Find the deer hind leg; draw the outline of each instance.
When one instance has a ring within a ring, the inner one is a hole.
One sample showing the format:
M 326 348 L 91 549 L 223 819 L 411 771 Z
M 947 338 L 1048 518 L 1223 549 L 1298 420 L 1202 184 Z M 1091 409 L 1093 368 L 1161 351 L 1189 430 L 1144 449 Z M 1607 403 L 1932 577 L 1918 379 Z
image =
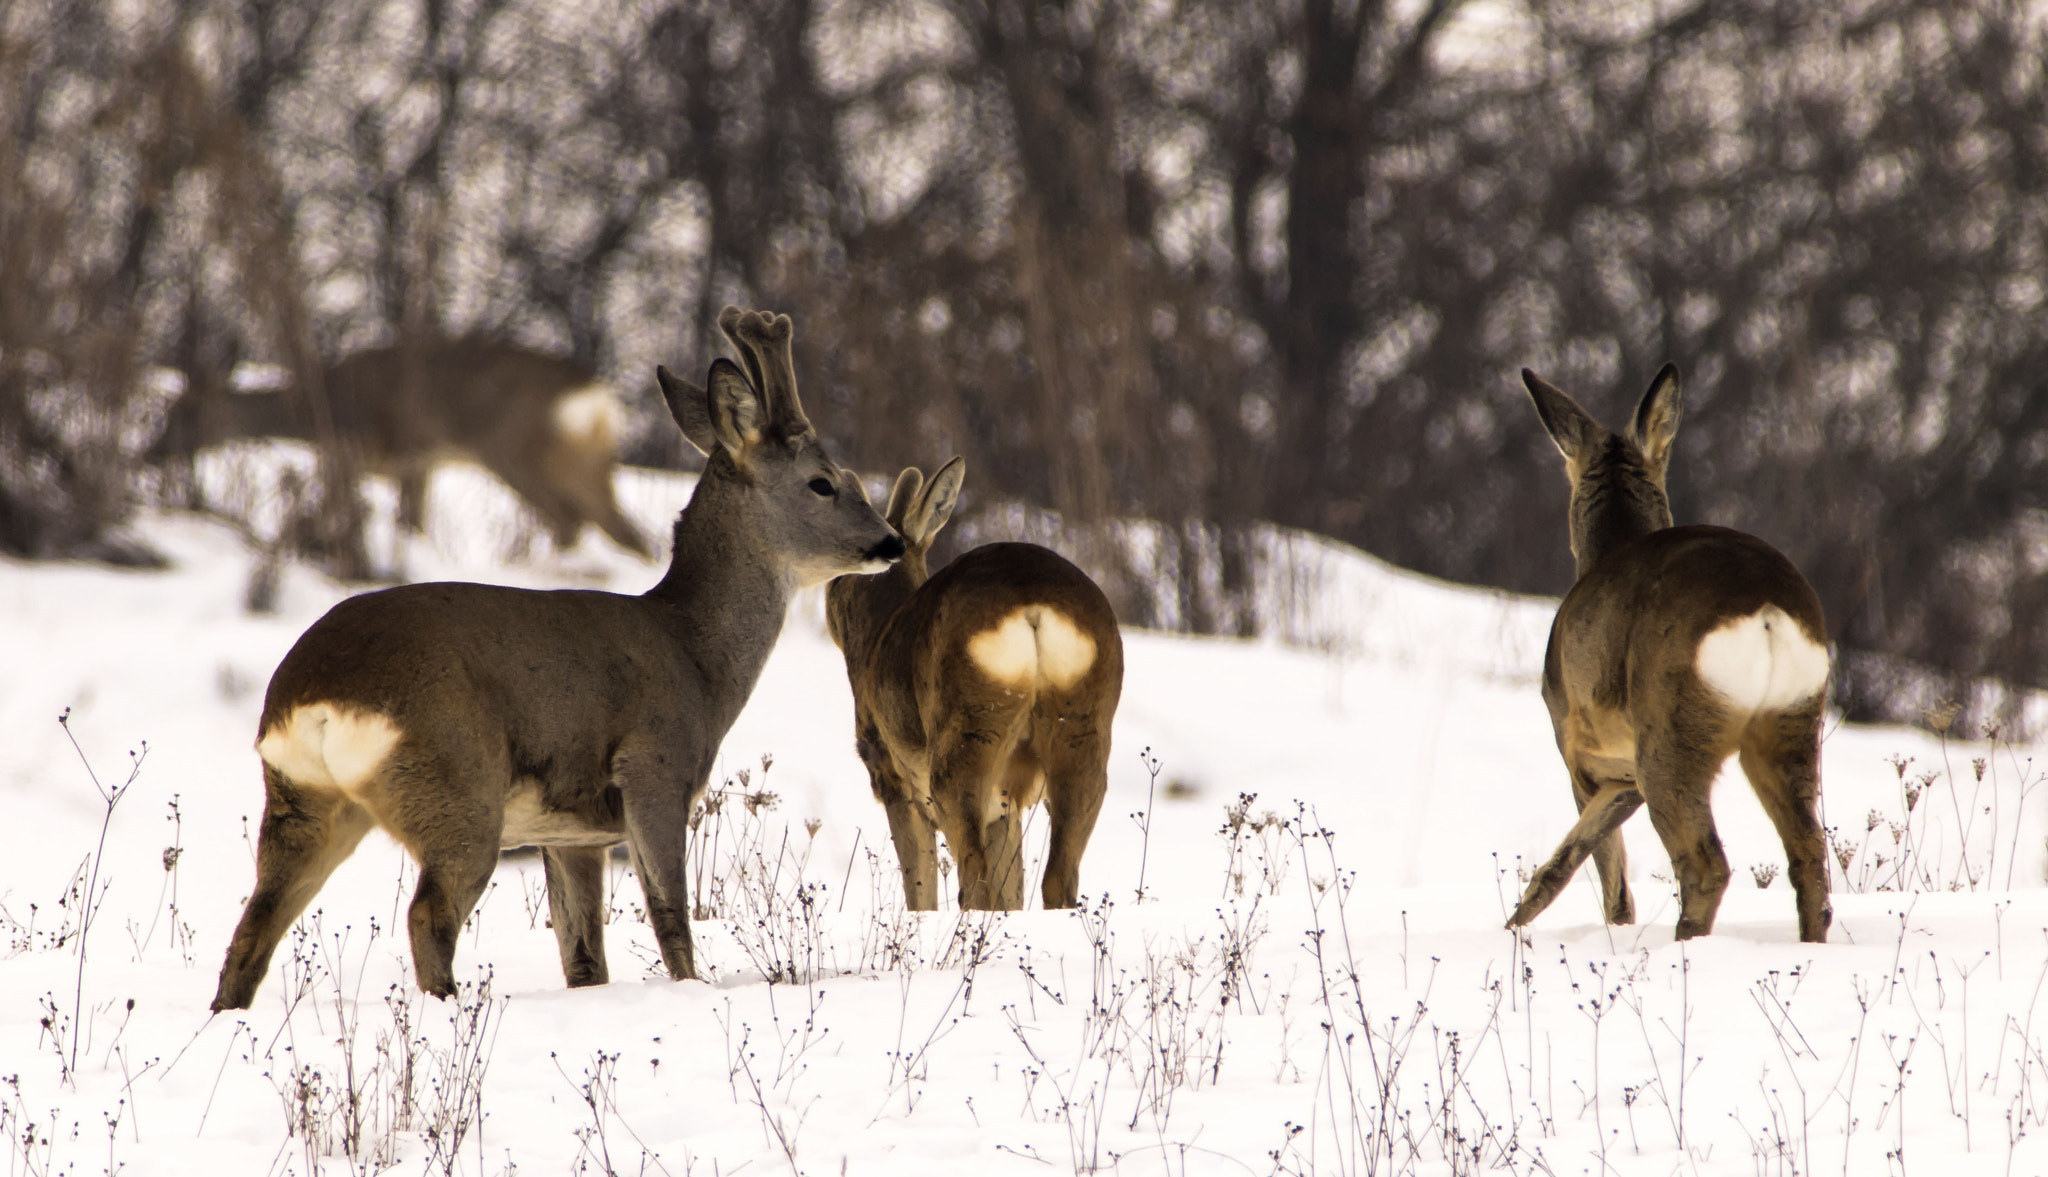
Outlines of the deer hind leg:
M 1731 873 L 1713 819 L 1710 802 L 1711 785 L 1728 751 L 1715 733 L 1685 722 L 1685 714 L 1699 715 L 1698 709 L 1683 708 L 1679 716 L 1661 727 L 1638 732 L 1638 780 L 1653 824 L 1671 858 L 1679 888 L 1681 908 L 1675 935 L 1680 941 L 1711 933 Z
M 417 983 L 422 991 L 444 999 L 456 993 L 453 966 L 457 935 L 488 884 L 498 860 L 503 823 L 502 804 L 489 782 L 510 779 L 509 763 L 493 770 L 472 768 L 458 773 L 436 763 L 416 749 L 403 749 L 386 764 L 383 787 L 370 803 L 383 805 L 380 815 L 386 826 L 412 854 L 421 873 L 407 915 Z
M 501 454 L 494 451 L 478 455 L 489 470 L 518 494 L 534 511 L 548 529 L 556 548 L 565 550 L 575 545 L 585 518 L 572 502 L 562 494 L 546 468 L 548 457 L 529 453 Z
M 397 520 L 402 531 L 421 536 L 425 531 L 427 494 L 431 472 L 431 462 L 409 462 L 400 469 L 396 478 L 399 495 Z
M 1007 836 L 1003 830 L 990 831 L 991 818 L 1001 819 L 1000 788 L 1015 749 L 1019 716 L 991 715 L 989 708 L 967 705 L 956 708 L 934 740 L 930 784 L 947 839 L 960 873 L 960 903 L 963 910 L 1003 910 L 999 881 L 992 872 L 989 835 Z
M 577 448 L 568 438 L 559 441 L 548 461 L 546 472 L 560 499 L 582 520 L 593 522 L 619 545 L 644 557 L 652 557 L 652 549 L 640 532 L 621 512 L 616 501 L 613 485 L 614 462 L 610 448 L 587 452 Z
M 1511 929 L 1528 925 L 1554 901 L 1589 856 L 1608 850 L 1611 841 L 1619 841 L 1619 827 L 1643 804 L 1643 794 L 1626 782 L 1606 782 L 1580 805 L 1580 817 L 1553 855 L 1535 873 L 1524 896 L 1507 923 Z M 1617 856 L 1613 863 L 1614 879 L 1619 883 L 1622 860 Z M 1608 875 L 1602 871 L 1603 898 L 1607 898 Z M 1623 882 L 1620 894 L 1633 909 Z M 1610 901 L 1605 908 L 1610 921 L 1614 910 Z
M 281 939 L 334 870 L 348 858 L 374 823 L 369 813 L 341 793 L 302 789 L 269 765 L 265 765 L 266 803 L 258 840 L 257 883 L 234 934 L 211 1007 L 215 1010 L 248 1008 Z
M 995 905 L 1002 910 L 1021 910 L 1024 906 L 1024 893 L 1027 873 L 1023 853 L 1024 833 L 1030 809 L 1041 800 L 1046 786 L 1046 771 L 1029 738 L 1017 742 L 1006 764 L 1002 766 L 999 789 L 986 806 L 983 842 L 991 875 L 990 885 Z
M 936 835 L 933 825 L 922 808 L 892 784 L 881 790 L 884 805 L 899 863 L 906 909 L 913 911 L 932 911 L 937 909 Z
M 549 900 L 550 919 L 557 939 L 566 983 L 572 988 L 608 983 L 608 967 L 603 944 L 603 913 L 604 879 L 608 847 L 551 847 L 541 850 Z
M 1603 916 L 1612 925 L 1633 925 L 1636 921 L 1635 905 L 1626 878 L 1627 860 L 1624 840 L 1618 823 L 1607 835 L 1593 844 L 1591 854 L 1601 886 Z M 1618 784 L 1633 789 L 1632 783 L 1620 781 L 1604 782 L 1595 780 L 1581 770 L 1571 773 L 1575 801 L 1581 814 L 1603 784 Z M 1634 812 L 1637 806 L 1630 806 L 1623 820 Z
M 1110 738 L 1107 729 L 1091 728 L 1085 731 L 1059 731 L 1046 737 L 1046 806 L 1050 819 L 1049 853 L 1041 890 L 1045 909 L 1073 908 L 1080 900 L 1079 871 L 1081 861 L 1102 807 L 1106 791 Z
M 1744 733 L 1740 749 L 1740 764 L 1761 804 L 1776 827 L 1787 856 L 1789 878 L 1796 895 L 1802 942 L 1825 942 L 1832 918 L 1824 836 L 1818 820 L 1820 699 L 1792 712 L 1758 716 Z

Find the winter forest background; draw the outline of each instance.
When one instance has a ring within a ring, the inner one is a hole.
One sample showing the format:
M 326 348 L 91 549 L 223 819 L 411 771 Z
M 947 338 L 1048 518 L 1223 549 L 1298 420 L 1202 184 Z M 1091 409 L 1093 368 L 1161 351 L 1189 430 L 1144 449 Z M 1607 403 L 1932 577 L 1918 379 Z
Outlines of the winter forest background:
M 955 541 L 1051 530 L 1106 581 L 1129 623 L 1236 635 L 1270 625 L 1252 605 L 1260 523 L 1311 529 L 1439 577 L 1551 593 L 1570 583 L 1558 463 L 1514 375 L 1533 366 L 1615 422 L 1667 357 L 1683 367 L 1688 416 L 1672 485 L 1678 518 L 1743 526 L 1785 549 L 1819 588 L 1841 649 L 1835 695 L 1854 719 L 1906 716 L 1944 695 L 1995 708 L 1977 677 L 2048 687 L 2048 16 L 2027 0 L 1643 0 L 1639 2 L 1111 0 L 1036 4 L 999 0 L 591 0 L 9 0 L 0 29 L 0 553 L 149 561 L 149 543 L 121 526 L 138 504 L 190 497 L 188 483 L 142 463 L 175 389 L 223 390 L 241 364 L 277 365 L 308 389 L 322 365 L 363 347 L 470 333 L 516 339 L 607 372 L 636 407 L 628 461 L 687 464 L 649 377 L 656 361 L 700 375 L 729 300 L 791 313 L 804 397 L 834 456 L 869 473 L 965 454 L 971 475 Z M 326 454 L 290 543 L 337 575 L 373 573 L 348 456 Z

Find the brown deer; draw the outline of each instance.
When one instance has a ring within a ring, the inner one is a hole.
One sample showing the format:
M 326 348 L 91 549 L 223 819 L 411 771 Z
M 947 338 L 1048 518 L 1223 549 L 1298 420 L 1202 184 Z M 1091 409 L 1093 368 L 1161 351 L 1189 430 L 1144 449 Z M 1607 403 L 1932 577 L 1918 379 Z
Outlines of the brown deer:
M 1714 525 L 1673 526 L 1664 483 L 1681 412 L 1677 369 L 1668 363 L 1653 380 L 1625 434 L 1611 434 L 1567 395 L 1526 369 L 1521 373 L 1544 424 L 1565 459 L 1571 489 L 1570 546 L 1578 571 L 1552 626 L 1541 687 L 1581 816 L 1556 852 L 1536 873 L 1507 926 L 1524 927 L 1549 905 L 1590 854 L 1597 866 L 1607 923 L 1634 923 L 1620 825 L 1644 803 L 1675 868 L 1680 894 L 1677 939 L 1710 934 L 1730 873 L 1710 809 L 1709 788 L 1732 753 L 1783 840 L 1804 942 L 1824 942 L 1831 920 L 1823 834 L 1817 818 L 1820 730 L 1830 667 L 1822 609 L 1812 588 L 1784 555 L 1757 537 Z
M 464 337 L 358 351 L 324 372 L 322 382 L 332 438 L 349 449 L 363 471 L 393 477 L 399 486 L 399 523 L 416 534 L 423 528 L 428 480 L 434 465 L 452 456 L 472 460 L 488 469 L 521 496 L 543 520 L 558 547 L 573 546 L 585 522 L 594 523 L 621 546 L 649 558 L 653 549 L 615 503 L 612 481 L 623 409 L 614 390 L 581 365 L 507 342 Z M 187 459 L 202 448 L 238 439 L 270 436 L 320 442 L 324 429 L 301 391 L 203 392 L 195 386 L 173 405 L 151 460 Z
M 407 919 L 419 987 L 441 997 L 453 993 L 455 937 L 506 846 L 541 846 L 553 923 L 569 986 L 605 983 L 602 887 L 608 846 L 629 845 L 665 966 L 679 980 L 696 976 L 685 891 L 686 823 L 725 734 L 757 682 L 796 589 L 842 574 L 878 571 L 903 554 L 903 542 L 871 507 L 856 478 L 830 461 L 801 408 L 793 376 L 790 319 L 727 307 L 719 321 L 747 366 L 716 360 L 704 391 L 657 368 L 658 382 L 677 425 L 709 461 L 674 530 L 672 563 L 662 580 L 641 597 L 594 591 L 538 591 L 459 583 L 415 584 L 357 596 L 338 604 L 300 638 L 271 678 L 258 732 L 267 795 L 258 848 L 257 881 L 228 951 L 213 1008 L 247 1008 L 281 937 L 330 874 L 374 825 L 386 829 L 418 862 L 420 877 Z
M 959 868 L 959 901 L 963 909 L 1016 910 L 1023 906 L 1022 834 L 1025 811 L 1042 799 L 1050 816 L 1050 851 L 1041 889 L 1045 908 L 1073 907 L 1079 899 L 1079 865 L 1105 796 L 1112 725 L 1122 686 L 1123 650 L 1116 616 L 1101 589 L 1072 563 L 1046 548 L 1026 543 L 995 543 L 971 549 L 933 575 L 927 563 L 930 546 L 956 505 L 965 465 L 957 456 L 926 483 L 916 468 L 903 470 L 889 499 L 885 517 L 903 536 L 905 555 L 893 569 L 874 577 L 841 576 L 827 587 L 828 629 L 845 656 L 856 708 L 856 747 L 887 816 L 903 875 L 905 903 L 911 911 L 937 908 L 935 830 L 943 832 Z

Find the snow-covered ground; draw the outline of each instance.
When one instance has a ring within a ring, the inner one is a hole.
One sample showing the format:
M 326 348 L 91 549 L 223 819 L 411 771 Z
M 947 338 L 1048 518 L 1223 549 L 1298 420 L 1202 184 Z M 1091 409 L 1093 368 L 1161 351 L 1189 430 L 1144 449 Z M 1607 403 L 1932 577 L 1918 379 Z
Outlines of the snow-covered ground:
M 2048 1173 L 2048 919 L 2041 778 L 2026 746 L 1839 725 L 1825 743 L 1826 811 L 1840 848 L 1831 943 L 1800 945 L 1784 878 L 1755 885 L 1784 855 L 1736 771 L 1715 800 L 1735 878 L 1713 937 L 1676 946 L 1667 859 L 1642 815 L 1627 830 L 1641 925 L 1605 928 L 1585 874 L 1521 942 L 1500 928 L 1523 865 L 1547 856 L 1574 816 L 1535 680 L 1552 603 L 1433 583 L 1332 546 L 1292 541 L 1318 636 L 1310 648 L 1130 632 L 1109 799 L 1083 867 L 1083 911 L 904 915 L 885 823 L 852 750 L 850 697 L 815 596 L 801 601 L 721 757 L 727 801 L 697 832 L 705 984 L 660 977 L 636 882 L 616 867 L 608 987 L 564 990 L 535 859 L 508 858 L 460 943 L 458 1002 L 422 998 L 400 936 L 411 873 L 396 845 L 375 834 L 328 884 L 246 1015 L 208 1016 L 217 968 L 249 887 L 261 787 L 252 743 L 264 682 L 298 633 L 349 590 L 292 567 L 269 618 L 240 608 L 253 559 L 233 531 L 197 516 L 154 515 L 143 529 L 177 561 L 166 574 L 0 562 L 0 1149 L 12 1174 L 505 1173 L 1453 1173 Z M 403 552 L 411 576 L 641 591 L 659 572 L 590 535 L 576 552 L 554 554 L 485 475 L 454 467 L 436 479 L 430 537 Z M 620 496 L 655 535 L 688 495 L 687 479 L 626 470 Z M 272 462 L 212 462 L 214 492 L 261 496 Z

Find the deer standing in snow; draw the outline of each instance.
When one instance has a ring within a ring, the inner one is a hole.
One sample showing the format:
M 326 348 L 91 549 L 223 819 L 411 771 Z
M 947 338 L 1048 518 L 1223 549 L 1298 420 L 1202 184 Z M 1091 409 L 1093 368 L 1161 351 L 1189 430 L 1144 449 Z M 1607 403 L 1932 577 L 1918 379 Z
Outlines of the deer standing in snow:
M 650 558 L 653 548 L 615 504 L 612 480 L 624 410 L 614 390 L 582 365 L 507 342 L 464 337 L 369 349 L 351 354 L 321 374 L 327 421 L 323 426 L 300 389 L 212 393 L 190 390 L 174 404 L 150 456 L 154 461 L 189 457 L 202 448 L 244 438 L 276 437 L 335 442 L 347 448 L 364 471 L 393 477 L 399 487 L 399 524 L 416 534 L 423 529 L 429 475 L 437 462 L 462 457 L 486 467 L 527 502 L 550 530 L 557 548 L 573 547 L 584 524 L 593 523 L 626 549 Z
M 1017 910 L 1023 906 L 1022 834 L 1025 811 L 1043 799 L 1051 821 L 1049 856 L 1041 890 L 1045 908 L 1073 907 L 1079 899 L 1079 865 L 1105 796 L 1112 723 L 1122 689 L 1123 651 L 1116 616 L 1101 589 L 1076 566 L 1045 547 L 1021 543 L 992 543 L 966 552 L 935 574 L 928 572 L 928 550 L 956 504 L 965 466 L 957 456 L 926 483 L 915 468 L 903 470 L 889 499 L 885 517 L 902 535 L 906 552 L 895 568 L 875 577 L 841 576 L 827 590 L 828 628 L 845 657 L 856 706 L 856 746 L 885 810 L 902 870 L 906 908 L 933 911 L 937 905 L 935 830 L 943 832 L 959 868 L 962 909 Z
M 679 980 L 696 976 L 683 872 L 688 819 L 727 731 L 756 684 L 797 588 L 843 574 L 879 571 L 903 553 L 903 542 L 871 507 L 855 478 L 829 460 L 797 400 L 789 318 L 727 308 L 718 320 L 747 366 L 716 360 L 705 390 L 656 369 L 673 419 L 709 462 L 675 526 L 671 565 L 661 581 L 641 597 L 593 591 L 540 591 L 457 583 L 420 583 L 357 596 L 338 604 L 301 636 L 270 681 L 257 739 L 266 790 L 255 887 L 232 939 L 212 1008 L 247 1008 L 281 937 L 330 874 L 374 825 L 383 827 L 412 854 L 420 869 L 407 920 L 419 987 L 440 997 L 453 994 L 455 936 L 489 880 L 502 847 L 541 846 L 552 920 L 569 986 L 606 982 L 602 891 L 608 846 L 630 846 L 665 966 Z
M 1722 765 L 1733 753 L 1784 843 L 1803 941 L 1823 942 L 1831 922 L 1824 840 L 1817 816 L 1820 732 L 1830 664 L 1821 605 L 1809 584 L 1781 553 L 1755 536 L 1712 525 L 1673 526 L 1664 483 L 1681 411 L 1677 369 L 1668 363 L 1652 382 L 1625 433 L 1617 436 L 1598 424 L 1571 398 L 1526 369 L 1522 375 L 1547 430 L 1564 456 L 1571 489 L 1570 542 L 1578 573 L 1553 622 L 1541 686 L 1581 815 L 1564 842 L 1533 877 L 1508 926 L 1525 926 L 1550 904 L 1590 853 L 1597 867 L 1607 923 L 1634 923 L 1620 825 L 1644 804 L 1675 868 L 1681 901 L 1676 936 L 1681 940 L 1710 933 L 1730 874 L 1710 809 L 1710 788 Z

